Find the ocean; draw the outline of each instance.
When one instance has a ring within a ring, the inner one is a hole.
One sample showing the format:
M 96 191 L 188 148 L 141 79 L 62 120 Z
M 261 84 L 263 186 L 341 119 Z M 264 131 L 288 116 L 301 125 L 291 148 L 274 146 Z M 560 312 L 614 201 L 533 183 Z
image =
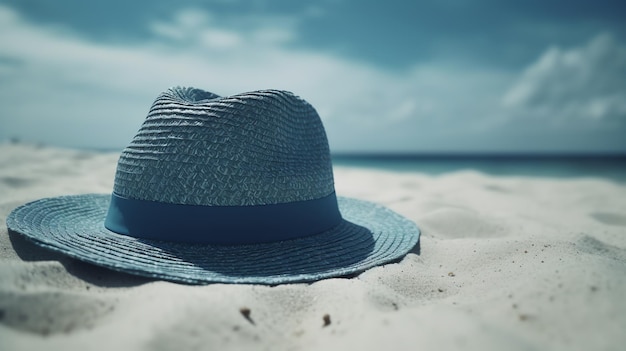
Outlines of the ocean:
M 418 154 L 375 155 L 355 154 L 332 154 L 333 165 L 386 170 L 400 172 L 416 172 L 434 175 L 465 170 L 473 170 L 491 175 L 506 176 L 530 176 L 560 178 L 602 178 L 626 184 L 626 154 L 610 155 L 525 155 L 521 154 L 503 155 L 481 155 L 473 154 L 461 155 L 457 154 L 451 155 L 434 154 L 430 155 Z
M 337 153 L 332 153 L 332 161 L 334 166 L 341 166 L 402 172 L 416 172 L 431 175 L 438 175 L 446 173 L 467 170 L 472 170 L 491 175 L 506 176 L 529 176 L 559 178 L 600 178 L 626 184 L 626 153 L 606 154 L 480 154 L 476 153 L 460 154 L 442 154 L 438 153 L 428 154 L 412 154 L 408 153 L 398 154 Z M 104 152 L 121 152 L 121 149 L 86 149 L 91 151 Z

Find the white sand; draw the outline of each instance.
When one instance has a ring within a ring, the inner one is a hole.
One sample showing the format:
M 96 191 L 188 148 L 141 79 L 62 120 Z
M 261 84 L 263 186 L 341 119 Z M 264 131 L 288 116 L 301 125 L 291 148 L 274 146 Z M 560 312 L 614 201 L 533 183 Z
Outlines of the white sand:
M 523 177 L 496 177 L 468 171 L 432 177 L 426 175 L 336 168 L 336 187 L 339 194 L 380 202 L 417 222 L 423 231 L 420 249 L 407 255 L 400 263 L 377 267 L 351 279 L 331 279 L 308 284 L 274 286 L 230 285 L 187 286 L 135 277 L 103 269 L 39 249 L 16 235 L 8 235 L 4 219 L 14 207 L 42 197 L 85 192 L 110 193 L 117 155 L 92 153 L 21 145 L 1 145 L 0 154 L 0 350 L 210 350 L 240 349 L 275 350 L 430 350 L 452 349 L 473 350 L 626 350 L 626 185 L 599 179 L 564 180 Z M 253 324 L 242 316 L 240 308 L 250 308 Z M 331 324 L 323 328 L 325 314 L 329 316 Z

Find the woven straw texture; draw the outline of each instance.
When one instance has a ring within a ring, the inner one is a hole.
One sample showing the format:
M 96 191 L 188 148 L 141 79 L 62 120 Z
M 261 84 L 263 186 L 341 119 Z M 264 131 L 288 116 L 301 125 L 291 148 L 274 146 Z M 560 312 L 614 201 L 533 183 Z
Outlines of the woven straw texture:
M 310 104 L 289 92 L 274 90 L 258 91 L 220 98 L 215 94 L 198 89 L 177 87 L 167 90 L 158 97 L 138 133 L 120 157 L 113 190 L 122 197 L 180 204 L 199 205 L 234 206 L 273 204 L 322 198 L 333 192 L 333 175 L 326 134 L 318 114 Z
M 357 273 L 374 266 L 400 258 L 415 246 L 419 237 L 419 230 L 414 223 L 386 208 L 369 202 L 347 198 L 339 198 L 339 204 L 344 220 L 337 228 L 320 234 L 288 241 L 251 245 L 223 246 L 198 245 L 139 239 L 110 232 L 102 225 L 111 196 L 91 194 L 42 199 L 22 206 L 13 211 L 7 219 L 7 225 L 11 230 L 21 233 L 39 245 L 84 261 L 128 273 L 180 282 L 199 284 L 215 282 L 272 284 L 304 282 Z
M 286 203 L 320 199 L 334 192 L 332 168 L 326 134 L 318 114 L 310 104 L 288 92 L 273 90 L 258 91 L 225 97 L 194 88 L 171 88 L 158 97 L 136 136 L 120 156 L 113 191 L 126 198 L 176 204 L 214 206 L 242 206 Z M 277 242 L 239 245 L 210 245 L 141 239 L 115 233 L 103 227 L 111 196 L 87 194 L 43 199 L 22 206 L 14 210 L 7 219 L 7 228 L 24 235 L 35 243 L 78 259 L 124 272 L 188 283 L 207 283 L 211 282 L 272 284 L 310 281 L 355 273 L 403 256 L 417 243 L 420 232 L 414 223 L 379 205 L 353 199 L 339 198 L 339 209 L 343 217 L 340 224 L 326 232 L 305 236 Z

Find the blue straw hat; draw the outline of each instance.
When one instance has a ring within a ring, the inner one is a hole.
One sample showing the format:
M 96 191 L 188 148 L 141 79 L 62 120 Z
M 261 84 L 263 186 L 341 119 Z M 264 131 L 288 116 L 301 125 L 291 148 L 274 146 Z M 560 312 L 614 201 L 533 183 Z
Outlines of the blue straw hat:
M 17 208 L 7 218 L 8 228 L 27 237 L 38 245 L 90 263 L 133 274 L 187 283 L 247 283 L 270 284 L 311 281 L 356 273 L 402 257 L 417 244 L 420 232 L 413 222 L 382 206 L 373 203 L 335 195 L 332 168 L 327 138 L 319 116 L 310 104 L 288 92 L 273 89 L 223 97 L 199 89 L 178 87 L 167 90 L 158 97 L 137 134 L 120 156 L 112 194 L 90 194 L 40 199 Z

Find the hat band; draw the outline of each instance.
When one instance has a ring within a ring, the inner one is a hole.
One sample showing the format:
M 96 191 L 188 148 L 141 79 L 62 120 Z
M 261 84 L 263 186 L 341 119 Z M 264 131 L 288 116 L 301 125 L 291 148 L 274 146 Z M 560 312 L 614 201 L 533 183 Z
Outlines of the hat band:
M 340 223 L 342 218 L 338 208 L 336 196 L 334 192 L 327 196 L 319 199 L 278 204 L 247 206 L 211 206 L 175 204 L 126 198 L 113 193 L 104 226 L 113 232 L 138 238 L 181 242 L 215 244 L 251 244 L 287 240 L 317 234 L 332 228 Z

